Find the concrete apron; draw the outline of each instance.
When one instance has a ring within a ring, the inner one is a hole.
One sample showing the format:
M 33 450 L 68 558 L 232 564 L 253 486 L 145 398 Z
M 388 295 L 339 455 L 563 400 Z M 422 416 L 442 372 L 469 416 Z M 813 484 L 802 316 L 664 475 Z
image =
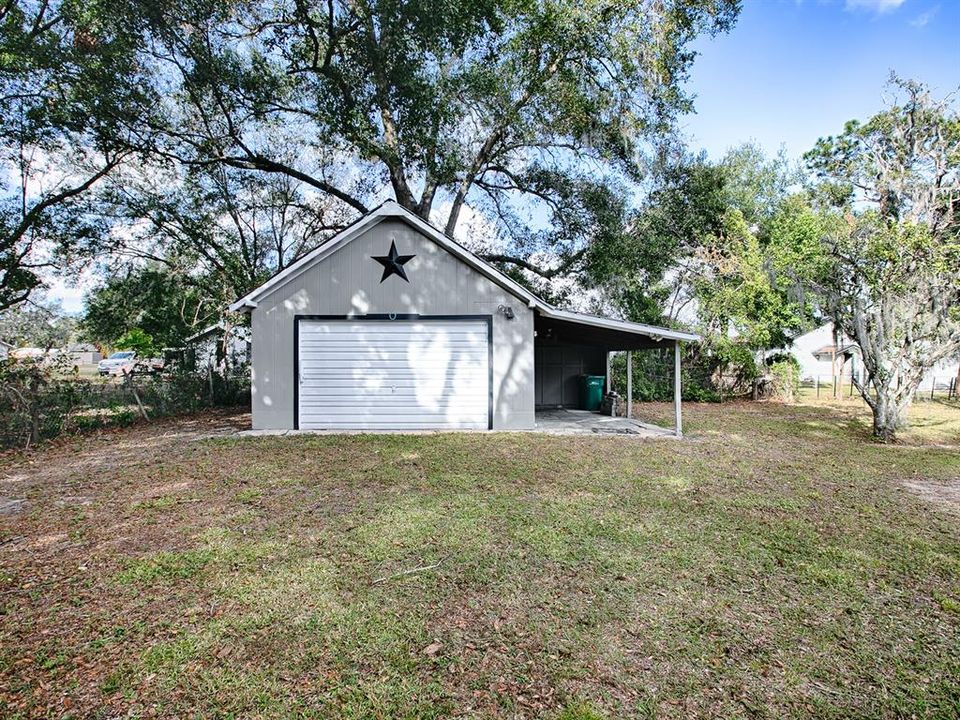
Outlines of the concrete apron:
M 535 417 L 536 427 L 535 432 L 558 435 L 603 434 L 626 435 L 647 438 L 676 438 L 674 430 L 622 417 L 614 417 L 584 410 L 552 409 L 537 412 Z
M 674 430 L 621 417 L 613 417 L 590 411 L 563 409 L 537 411 L 535 418 L 535 428 L 524 430 L 388 430 L 350 430 L 340 429 L 334 430 L 312 429 L 304 430 L 282 429 L 249 430 L 239 431 L 237 435 L 243 437 L 313 435 L 362 435 L 373 434 L 396 435 L 428 435 L 446 433 L 513 433 L 517 432 L 556 435 L 619 435 L 637 438 L 676 438 Z

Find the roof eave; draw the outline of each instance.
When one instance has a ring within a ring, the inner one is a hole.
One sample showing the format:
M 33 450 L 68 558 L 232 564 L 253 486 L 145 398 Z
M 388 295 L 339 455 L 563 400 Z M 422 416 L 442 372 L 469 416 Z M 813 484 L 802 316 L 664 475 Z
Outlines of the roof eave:
M 696 342 L 702 339 L 699 335 L 641 324 L 586 315 L 558 309 L 549 304 L 503 273 L 418 216 L 393 201 L 388 201 L 370 212 L 286 269 L 229 306 L 229 310 L 235 312 L 249 312 L 257 307 L 257 301 L 267 293 L 291 279 L 334 252 L 355 237 L 366 228 L 385 218 L 400 218 L 439 244 L 486 277 L 526 303 L 529 308 L 540 312 L 546 316 L 659 339 Z
M 259 305 L 256 302 L 245 298 L 239 300 L 228 306 L 228 310 L 231 312 L 249 313 Z
M 698 342 L 703 339 L 700 335 L 676 330 L 626 321 L 610 319 L 563 310 L 544 304 L 539 310 L 544 316 L 560 320 L 577 323 L 649 337 L 655 340 L 665 339 L 688 342 Z

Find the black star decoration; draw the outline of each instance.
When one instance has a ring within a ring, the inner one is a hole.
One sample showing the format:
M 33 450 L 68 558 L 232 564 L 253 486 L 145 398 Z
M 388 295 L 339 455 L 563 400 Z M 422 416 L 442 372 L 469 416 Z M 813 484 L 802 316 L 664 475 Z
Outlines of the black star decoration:
M 382 265 L 384 268 L 380 283 L 384 282 L 390 276 L 396 274 L 405 281 L 409 282 L 403 266 L 405 264 L 415 257 L 415 255 L 399 255 L 396 248 L 395 241 L 391 241 L 391 245 L 388 255 L 384 256 L 372 256 L 372 258 Z

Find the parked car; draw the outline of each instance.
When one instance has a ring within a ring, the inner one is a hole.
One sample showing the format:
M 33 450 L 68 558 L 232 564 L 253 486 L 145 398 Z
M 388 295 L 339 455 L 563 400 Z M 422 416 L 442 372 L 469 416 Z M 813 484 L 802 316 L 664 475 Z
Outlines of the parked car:
M 137 362 L 136 352 L 132 351 L 119 351 L 113 353 L 107 358 L 99 362 L 98 367 L 98 372 L 100 376 L 114 375 L 126 375 L 132 372 Z

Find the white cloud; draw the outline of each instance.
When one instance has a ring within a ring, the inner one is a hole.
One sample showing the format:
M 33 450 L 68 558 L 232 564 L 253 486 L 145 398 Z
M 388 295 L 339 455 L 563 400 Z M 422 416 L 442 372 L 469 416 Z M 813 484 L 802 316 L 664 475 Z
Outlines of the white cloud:
M 46 292 L 46 299 L 60 302 L 64 311 L 69 314 L 79 314 L 83 312 L 85 305 L 85 296 L 96 284 L 97 280 L 95 276 L 88 268 L 71 277 L 69 282 L 60 277 L 50 277 L 46 279 L 48 288 Z
M 910 25 L 916 28 L 923 28 L 936 16 L 940 9 L 940 5 L 935 5 L 909 22 Z
M 846 0 L 845 6 L 847 10 L 864 10 L 873 12 L 879 14 L 883 14 L 895 10 L 904 4 L 905 0 Z

